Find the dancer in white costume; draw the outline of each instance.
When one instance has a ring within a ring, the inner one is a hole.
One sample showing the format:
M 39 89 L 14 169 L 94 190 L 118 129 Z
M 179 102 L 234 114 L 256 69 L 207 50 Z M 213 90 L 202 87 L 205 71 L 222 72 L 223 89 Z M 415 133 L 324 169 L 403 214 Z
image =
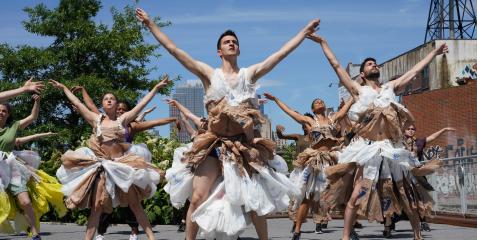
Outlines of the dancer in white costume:
M 159 126 L 175 122 L 177 127 L 181 128 L 177 118 L 171 117 L 144 121 L 144 116 L 155 109 L 155 107 L 144 111 L 136 117 L 136 119 L 127 125 L 125 138 L 127 142 L 131 144 L 126 154 L 131 154 L 140 156 L 144 158 L 146 162 L 151 163 L 152 159 L 152 155 L 145 143 L 133 143 L 135 134 Z M 137 240 L 139 232 L 139 225 L 133 213 L 129 207 L 120 209 L 120 213 L 124 217 L 123 219 L 131 228 L 130 240 Z M 104 234 L 106 233 L 112 218 L 112 214 L 104 213 L 100 216 L 100 221 L 98 226 L 96 240 L 101 240 L 105 239 Z M 131 109 L 128 103 L 124 101 L 119 101 L 117 105 L 116 114 L 118 117 L 131 110 Z M 94 102 L 90 102 L 90 98 L 84 96 L 88 95 L 84 89 L 82 93 L 85 103 L 90 109 L 94 106 Z
M 237 60 L 240 53 L 239 42 L 233 31 L 228 31 L 221 35 L 217 44 L 217 52 L 222 62 L 221 68 L 215 69 L 204 63 L 194 59 L 174 44 L 147 15 L 142 9 L 136 9 L 136 16 L 151 32 L 167 51 L 202 81 L 206 92 L 205 101 L 209 115 L 207 132 L 196 137 L 192 151 L 188 152 L 186 161 L 194 175 L 189 185 L 192 192 L 186 227 L 186 236 L 188 240 L 195 239 L 199 226 L 211 238 L 215 233 L 218 238 L 236 235 L 246 227 L 248 215 L 251 215 L 260 239 L 267 239 L 268 235 L 265 214 L 286 208 L 288 202 L 286 194 L 292 194 L 294 190 L 289 181 L 284 175 L 279 175 L 268 166 L 268 161 L 273 159 L 274 142 L 261 138 L 253 132 L 259 127 L 261 116 L 256 108 L 257 104 L 255 89 L 257 80 L 269 72 L 304 40 L 305 36 L 314 32 L 319 23 L 318 19 L 312 21 L 278 51 L 262 62 L 246 68 L 239 68 Z
M 349 92 L 355 101 L 348 114 L 351 120 L 358 123 L 355 127 L 355 131 L 358 137 L 340 154 L 339 163 L 357 167 L 354 187 L 345 211 L 345 224 L 343 234 L 343 239 L 359 239 L 357 234 L 351 230 L 357 213 L 366 217 L 371 221 L 374 220 L 382 222 L 386 218 L 404 210 L 410 219 L 415 239 L 422 239 L 419 227 L 419 216 L 411 194 L 414 190 L 411 182 L 411 177 L 405 174 L 420 166 L 419 163 L 405 147 L 402 141 L 405 129 L 414 122 L 413 118 L 407 109 L 396 101 L 395 91 L 402 88 L 412 80 L 434 57 L 447 52 L 447 47 L 444 43 L 430 52 L 427 56 L 411 69 L 396 80 L 383 84 L 379 82 L 380 72 L 378 66 L 373 58 L 366 58 L 360 66 L 360 77 L 364 82 L 363 86 L 352 80 L 345 70 L 339 63 L 326 42 L 322 37 L 312 34 L 308 38 L 320 44 L 326 57 L 337 74 L 341 82 Z M 342 169 L 342 165 L 328 169 L 328 175 L 334 177 L 349 171 L 334 171 Z
M 313 209 L 316 219 L 319 224 L 326 221 L 331 220 L 328 207 L 320 203 L 321 194 L 328 184 L 325 174 L 325 169 L 329 166 L 336 165 L 338 158 L 338 151 L 341 144 L 335 124 L 345 116 L 351 105 L 351 101 L 338 112 L 331 117 L 325 116 L 326 106 L 322 99 L 316 99 L 312 101 L 311 108 L 313 114 L 313 118 L 300 114 L 289 107 L 276 97 L 268 93 L 264 93 L 265 97 L 270 100 L 275 102 L 284 112 L 306 128 L 307 136 L 310 146 L 297 156 L 297 158 L 293 161 L 294 169 L 290 176 L 292 181 L 301 192 L 294 200 L 294 204 L 293 209 L 297 210 L 297 215 L 295 219 L 295 227 L 292 240 L 300 240 L 301 226 L 303 221 L 306 217 L 313 202 L 318 202 L 317 208 Z
M 27 117 L 21 120 L 14 122 L 11 121 L 12 109 L 8 103 L 0 103 L 0 193 L 1 202 L 0 221 L 0 231 L 10 233 L 14 231 L 10 225 L 9 220 L 15 221 L 15 231 L 18 232 L 24 231 L 34 236 L 31 239 L 41 239 L 39 235 L 39 218 L 50 210 L 49 205 L 53 206 L 59 216 L 63 216 L 66 212 L 66 208 L 63 203 L 63 195 L 61 192 L 61 186 L 58 181 L 44 172 L 38 169 L 40 161 L 40 156 L 35 151 L 14 151 L 13 149 L 17 142 L 20 143 L 29 139 L 16 139 L 17 131 L 25 128 L 37 119 L 40 107 L 39 103 L 40 97 L 37 95 L 33 95 L 34 103 L 31 114 Z M 10 199 L 18 200 L 18 205 L 8 199 L 4 199 L 2 192 L 6 189 Z
M 185 183 L 180 179 L 192 178 L 192 173 L 186 169 L 186 163 L 182 161 L 184 157 L 184 153 L 190 151 L 192 148 L 192 142 L 195 136 L 204 132 L 207 124 L 207 119 L 198 117 L 187 108 L 174 99 L 166 99 L 166 101 L 170 106 L 178 109 L 180 113 L 180 119 L 181 125 L 189 135 L 192 141 L 175 149 L 173 159 L 172 167 L 167 170 L 165 176 L 167 183 L 164 187 L 164 190 L 169 194 L 172 205 L 177 208 L 181 208 L 182 214 L 181 212 L 182 218 L 177 231 L 180 232 L 185 232 L 186 224 L 187 212 L 190 202 L 188 201 L 184 201 L 183 197 L 190 197 L 187 189 L 182 187 L 181 183 Z M 195 127 L 190 124 L 191 120 Z
M 51 84 L 65 93 L 67 97 L 75 106 L 79 112 L 93 128 L 93 133 L 87 143 L 88 147 L 83 147 L 73 151 L 67 151 L 62 157 L 63 165 L 57 170 L 57 177 L 64 184 L 63 191 L 67 197 L 66 202 L 68 208 L 90 208 L 91 212 L 88 222 L 85 239 L 89 240 L 93 238 L 102 212 L 111 213 L 113 208 L 119 205 L 123 207 L 129 206 L 147 235 L 148 239 L 154 239 L 154 234 L 146 215 L 140 203 L 143 199 L 152 197 L 156 190 L 156 186 L 159 182 L 161 170 L 146 161 L 144 157 L 128 152 L 130 145 L 126 138 L 127 127 L 130 122 L 134 121 L 139 113 L 155 95 L 159 89 L 165 86 L 170 82 L 166 76 L 162 81 L 155 86 L 133 109 L 117 117 L 117 98 L 111 93 L 105 94 L 102 100 L 102 105 L 105 115 L 91 112 L 65 85 L 50 79 Z
M 0 231 L 8 231 L 9 225 L 6 224 L 6 220 L 10 213 L 11 207 L 10 209 L 11 203 L 9 197 L 6 190 L 11 180 L 11 165 L 4 159 L 9 155 L 5 155 L 0 158 L 0 206 L 4 206 L 0 210 Z M 6 91 L 0 92 L 0 102 L 4 102 L 10 99 L 20 95 L 26 93 L 32 92 L 38 94 L 43 90 L 44 84 L 40 82 L 33 82 L 31 77 L 23 86 L 15 89 Z M 9 113 L 8 109 L 4 109 L 0 111 L 0 121 L 5 121 L 8 117 Z M 37 234 L 36 228 L 32 229 L 33 234 Z M 9 145 L 13 145 L 9 148 L 13 149 L 14 143 L 10 142 Z M 14 160 L 15 157 L 13 155 L 10 159 Z M 32 210 L 29 214 L 31 216 L 35 216 L 30 213 L 34 212 Z M 26 203 L 25 207 L 29 203 L 25 201 L 23 202 Z

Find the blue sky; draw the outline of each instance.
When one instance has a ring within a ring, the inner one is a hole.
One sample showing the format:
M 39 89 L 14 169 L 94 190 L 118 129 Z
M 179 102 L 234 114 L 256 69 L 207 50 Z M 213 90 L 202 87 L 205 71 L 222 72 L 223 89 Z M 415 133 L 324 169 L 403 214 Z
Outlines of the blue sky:
M 160 16 L 162 20 L 170 21 L 172 25 L 162 29 L 176 44 L 195 58 L 215 67 L 220 67 L 220 61 L 216 53 L 216 39 L 225 29 L 233 29 L 239 37 L 241 50 L 239 65 L 245 67 L 261 61 L 278 49 L 308 23 L 312 18 L 321 18 L 319 34 L 326 38 L 343 66 L 349 62 L 358 63 L 366 57 L 373 56 L 381 62 L 414 48 L 423 43 L 430 1 L 414 0 L 375 1 L 277 0 L 209 0 L 205 1 L 167 0 L 161 1 L 143 0 L 137 4 L 133 1 L 108 0 L 103 2 L 103 7 L 96 20 L 105 23 L 111 23 L 110 7 L 121 8 L 127 4 L 142 7 L 152 16 Z M 271 92 L 299 112 L 309 111 L 310 103 L 316 97 L 323 98 L 328 106 L 336 107 L 338 103 L 337 77 L 324 57 L 319 45 L 306 40 L 270 73 L 257 82 L 262 85 L 258 93 Z M 20 23 L 28 17 L 21 9 L 43 2 L 50 7 L 57 6 L 58 0 L 24 0 L 22 1 L 4 1 L 0 10 L 0 42 L 12 45 L 25 44 L 37 46 L 44 46 L 50 43 L 51 39 L 29 34 Z M 161 57 L 154 64 L 158 69 L 151 77 L 165 73 L 182 76 L 184 81 L 198 79 L 184 68 L 162 48 L 160 48 Z M 265 111 L 272 120 L 272 125 L 281 124 L 286 126 L 288 132 L 299 132 L 302 128 L 272 103 L 265 105 Z M 167 117 L 169 107 L 161 101 L 164 96 L 157 96 L 151 104 L 159 107 L 149 118 Z M 168 127 L 158 127 L 161 135 L 168 135 Z M 148 34 L 147 42 L 158 43 Z

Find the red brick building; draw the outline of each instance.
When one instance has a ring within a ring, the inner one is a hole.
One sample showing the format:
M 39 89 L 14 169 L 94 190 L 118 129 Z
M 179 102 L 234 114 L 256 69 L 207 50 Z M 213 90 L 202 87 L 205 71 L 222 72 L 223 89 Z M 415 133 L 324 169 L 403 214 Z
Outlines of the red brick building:
M 403 96 L 402 102 L 412 113 L 416 119 L 417 136 L 422 137 L 427 136 L 445 127 L 453 127 L 458 130 L 454 133 L 446 133 L 427 146 L 427 155 L 440 154 L 440 157 L 449 157 L 477 155 L 477 82 L 474 80 L 465 85 L 434 90 Z

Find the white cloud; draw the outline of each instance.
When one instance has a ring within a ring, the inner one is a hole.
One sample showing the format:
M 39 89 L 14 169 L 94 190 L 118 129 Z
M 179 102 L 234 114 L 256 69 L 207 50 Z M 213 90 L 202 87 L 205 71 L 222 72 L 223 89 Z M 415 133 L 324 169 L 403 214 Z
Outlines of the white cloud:
M 318 17 L 327 22 L 346 22 L 354 25 L 361 24 L 368 24 L 371 26 L 413 27 L 422 25 L 421 18 L 421 14 L 415 14 L 413 7 L 405 6 L 407 7 L 383 12 L 364 12 L 359 10 L 327 9 L 316 10 L 307 8 L 306 9 L 300 8 L 281 10 L 272 10 L 219 9 L 209 14 L 190 14 L 171 16 L 171 21 L 175 24 L 209 24 L 232 23 L 245 23 L 274 22 L 278 23 L 295 22 L 301 22 L 305 23 L 310 20 Z

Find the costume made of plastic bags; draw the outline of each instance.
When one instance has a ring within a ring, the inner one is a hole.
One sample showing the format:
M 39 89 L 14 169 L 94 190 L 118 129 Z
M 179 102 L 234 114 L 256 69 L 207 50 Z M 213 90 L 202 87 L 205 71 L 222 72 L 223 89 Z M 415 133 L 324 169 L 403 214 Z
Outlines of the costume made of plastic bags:
M 351 106 L 348 115 L 351 120 L 357 123 L 354 130 L 358 134 L 339 156 L 339 164 L 325 170 L 332 183 L 328 189 L 330 194 L 325 194 L 325 199 L 332 206 L 344 206 L 349 198 L 353 188 L 353 179 L 362 182 L 357 201 L 358 207 L 358 214 L 365 217 L 370 221 L 374 220 L 382 222 L 387 215 L 391 217 L 395 214 L 401 214 L 402 209 L 410 213 L 418 212 L 419 206 L 416 186 L 412 174 L 421 174 L 430 169 L 426 166 L 422 166 L 410 151 L 406 150 L 402 140 L 404 130 L 415 120 L 407 109 L 396 101 L 394 90 L 390 84 L 384 84 L 379 92 L 368 86 L 361 87 L 358 100 Z M 378 128 L 389 139 L 375 140 L 372 132 Z M 355 179 L 354 174 L 358 166 L 363 169 L 363 179 Z
M 57 170 L 57 177 L 63 185 L 62 190 L 67 197 L 66 204 L 69 209 L 80 208 L 80 209 L 97 207 L 101 206 L 106 213 L 112 213 L 113 207 L 122 206 L 128 206 L 128 202 L 132 195 L 139 202 L 144 199 L 152 197 L 155 192 L 160 179 L 161 170 L 151 164 L 146 160 L 150 154 L 148 151 L 144 151 L 144 148 L 139 145 L 137 150 L 131 150 L 131 144 L 127 143 L 125 137 L 126 130 L 123 125 L 121 117 L 117 119 L 117 126 L 108 127 L 102 126 L 101 122 L 104 116 L 100 115 L 93 128 L 93 133 L 87 143 L 88 147 L 82 147 L 74 151 L 68 150 L 62 157 L 63 165 Z M 101 142 L 115 141 L 122 145 L 125 153 L 122 157 L 116 158 L 112 158 L 100 148 Z M 142 151 L 148 154 L 139 155 Z
M 257 107 L 257 103 L 255 90 L 256 86 L 249 81 L 246 67 L 239 71 L 237 84 L 233 87 L 228 85 L 221 70 L 216 69 L 205 98 L 208 114 L 207 127 L 203 127 L 204 131 L 196 136 L 192 144 L 176 152 L 172 169 L 167 175 L 169 187 L 166 189 L 174 189 L 177 194 L 171 195 L 171 201 L 174 206 L 181 206 L 192 195 L 192 183 L 194 171 L 209 155 L 218 159 L 222 172 L 207 200 L 196 209 L 192 216 L 192 220 L 198 224 L 203 235 L 207 239 L 219 238 L 224 239 L 235 239 L 246 227 L 250 222 L 249 212 L 254 211 L 260 216 L 287 209 L 290 196 L 298 193 L 292 182 L 286 176 L 287 169 L 285 161 L 274 153 L 275 145 L 273 141 L 260 137 L 259 128 L 264 119 Z
M 68 212 L 63 201 L 63 194 L 61 191 L 61 184 L 53 177 L 38 169 L 41 159 L 37 152 L 28 150 L 22 150 L 24 151 L 0 152 L 0 175 L 1 179 L 0 186 L 0 202 L 1 206 L 0 215 L 0 232 L 10 233 L 17 232 L 28 231 L 29 225 L 22 209 L 17 204 L 16 195 L 22 192 L 27 192 L 29 196 L 35 215 L 35 223 L 38 230 L 40 226 L 39 221 L 41 216 L 49 212 L 52 206 L 60 218 Z M 14 221 L 14 227 L 10 226 L 10 221 Z
M 329 208 L 325 202 L 321 201 L 321 196 L 327 185 L 329 184 L 325 173 L 325 169 L 336 164 L 338 160 L 336 150 L 325 151 L 316 149 L 324 144 L 339 145 L 338 139 L 336 138 L 337 132 L 333 124 L 320 126 L 315 118 L 315 123 L 312 127 L 307 137 L 311 145 L 299 154 L 293 162 L 294 169 L 290 175 L 291 180 L 299 190 L 300 194 L 293 199 L 293 206 L 291 206 L 290 212 L 296 211 L 304 200 L 307 199 L 312 201 L 312 208 L 314 221 L 318 223 L 331 220 L 329 213 Z

